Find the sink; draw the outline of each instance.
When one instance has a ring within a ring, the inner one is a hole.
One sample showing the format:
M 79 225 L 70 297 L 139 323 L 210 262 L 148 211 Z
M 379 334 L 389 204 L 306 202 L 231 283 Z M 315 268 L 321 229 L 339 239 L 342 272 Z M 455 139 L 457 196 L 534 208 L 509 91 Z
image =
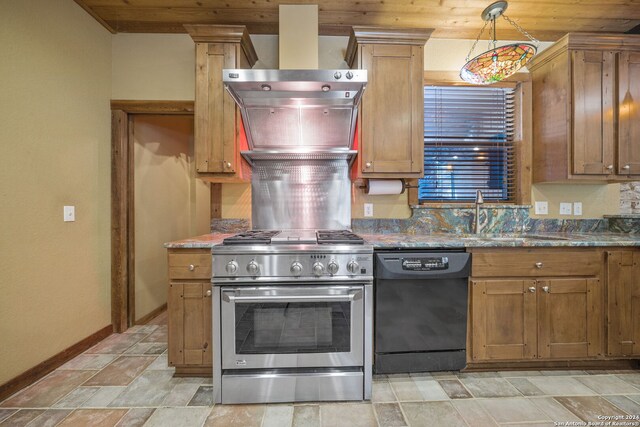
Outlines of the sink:
M 459 239 L 466 240 L 498 241 L 513 241 L 536 240 L 563 241 L 571 240 L 567 237 L 555 236 L 542 235 L 530 234 L 480 234 L 476 235 L 465 235 Z
M 530 234 L 525 234 L 524 237 L 528 239 L 543 240 L 548 240 L 567 241 L 571 239 L 567 237 L 557 236 L 540 235 Z

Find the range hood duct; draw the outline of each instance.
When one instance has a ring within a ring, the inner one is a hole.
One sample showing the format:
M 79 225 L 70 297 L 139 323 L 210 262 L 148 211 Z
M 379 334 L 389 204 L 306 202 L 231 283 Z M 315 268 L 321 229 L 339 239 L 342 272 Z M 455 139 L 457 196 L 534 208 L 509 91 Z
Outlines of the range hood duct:
M 321 152 L 327 154 L 352 151 L 358 106 L 367 82 L 367 70 L 259 70 L 225 69 L 223 73 L 223 81 L 227 90 L 240 107 L 250 151 L 254 152 L 267 151 L 271 153 L 308 154 Z

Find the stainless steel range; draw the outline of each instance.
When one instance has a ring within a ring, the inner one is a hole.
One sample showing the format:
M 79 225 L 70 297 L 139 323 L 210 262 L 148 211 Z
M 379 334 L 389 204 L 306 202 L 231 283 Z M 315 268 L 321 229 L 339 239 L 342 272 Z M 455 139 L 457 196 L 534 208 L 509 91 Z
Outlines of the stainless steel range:
M 224 244 L 213 247 L 213 303 L 214 383 L 214 398 L 217 403 L 242 403 L 371 399 L 373 298 L 373 248 L 348 230 L 301 230 L 269 231 L 253 230 L 225 240 Z
M 353 150 L 354 133 L 359 101 L 368 80 L 364 70 L 225 70 L 222 75 L 225 87 L 241 109 L 249 150 L 240 153 L 252 166 L 252 231 L 238 235 L 213 248 L 213 302 L 214 382 L 214 400 L 223 403 L 243 403 L 370 399 L 372 367 L 373 249 L 347 230 L 351 222 L 351 185 L 349 167 L 358 151 Z

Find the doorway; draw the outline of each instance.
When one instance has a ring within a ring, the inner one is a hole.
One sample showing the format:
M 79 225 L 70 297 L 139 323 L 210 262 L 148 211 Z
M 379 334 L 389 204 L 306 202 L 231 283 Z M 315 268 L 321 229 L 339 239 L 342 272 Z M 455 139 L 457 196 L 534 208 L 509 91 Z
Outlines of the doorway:
M 115 332 L 122 332 L 135 324 L 145 322 L 165 309 L 168 284 L 165 242 L 209 232 L 210 215 L 209 184 L 196 178 L 195 166 L 193 160 L 193 103 L 181 101 L 112 101 L 112 320 Z

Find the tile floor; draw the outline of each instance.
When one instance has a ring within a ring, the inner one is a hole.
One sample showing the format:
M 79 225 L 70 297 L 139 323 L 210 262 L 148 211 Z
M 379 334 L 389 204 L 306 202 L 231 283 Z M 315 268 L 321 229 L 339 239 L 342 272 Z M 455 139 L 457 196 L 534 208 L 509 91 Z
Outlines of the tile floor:
M 487 427 L 492 426 L 555 426 L 554 422 L 563 422 L 567 425 L 585 425 L 589 422 L 607 421 L 597 417 L 624 417 L 617 419 L 640 427 L 640 371 L 540 371 L 468 373 L 439 373 L 375 377 L 372 402 L 359 402 L 262 405 L 212 405 L 211 379 L 207 378 L 173 378 L 173 369 L 167 368 L 166 343 L 167 336 L 166 313 L 147 325 L 134 327 L 123 334 L 114 334 L 29 387 L 0 403 L 0 426 L 239 426 L 283 427 L 287 426 L 435 426 Z

